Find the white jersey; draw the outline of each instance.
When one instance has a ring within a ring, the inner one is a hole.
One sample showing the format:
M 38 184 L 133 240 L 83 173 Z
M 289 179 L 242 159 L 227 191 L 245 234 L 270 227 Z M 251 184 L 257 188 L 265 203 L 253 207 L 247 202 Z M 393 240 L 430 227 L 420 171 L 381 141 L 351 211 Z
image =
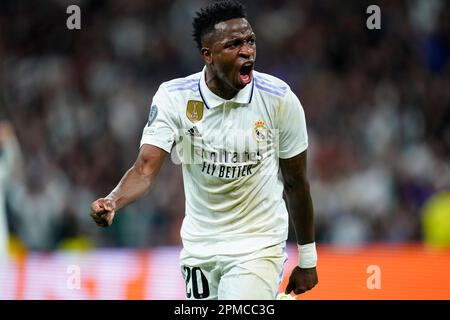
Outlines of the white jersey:
M 283 185 L 279 175 L 278 157 L 286 160 L 307 150 L 308 142 L 304 111 L 298 99 L 286 83 L 272 76 L 254 71 L 252 81 L 233 98 L 227 101 L 216 95 L 206 86 L 204 71 L 186 77 L 164 82 L 153 97 L 148 122 L 143 131 L 141 145 L 148 144 L 156 146 L 170 153 L 174 142 L 182 164 L 186 202 L 186 211 L 181 230 L 184 249 L 193 255 L 205 256 L 251 252 L 286 241 L 288 233 L 288 213 L 283 197 Z

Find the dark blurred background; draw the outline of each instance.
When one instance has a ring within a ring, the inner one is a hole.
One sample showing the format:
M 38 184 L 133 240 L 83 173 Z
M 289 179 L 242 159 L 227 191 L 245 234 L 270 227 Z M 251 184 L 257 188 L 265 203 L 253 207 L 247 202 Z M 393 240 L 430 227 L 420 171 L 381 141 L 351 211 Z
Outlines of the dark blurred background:
M 89 218 L 90 202 L 109 193 L 137 156 L 140 138 L 147 116 L 152 97 L 161 82 L 200 71 L 203 65 L 191 36 L 191 22 L 194 12 L 208 1 L 164 0 L 1 1 L 0 5 L 0 108 L 12 123 L 20 145 L 24 164 L 24 178 L 12 180 L 7 197 L 7 215 L 12 244 L 31 250 L 52 250 L 64 248 L 119 247 L 147 248 L 152 246 L 180 244 L 179 230 L 184 214 L 184 197 L 181 168 L 168 158 L 149 194 L 121 212 L 110 229 L 99 229 Z M 310 140 L 309 157 L 309 172 L 315 209 L 317 242 L 344 245 L 356 245 L 375 242 L 401 243 L 427 241 L 427 232 L 442 227 L 443 223 L 426 225 L 426 214 L 439 215 L 450 225 L 449 189 L 450 185 L 450 2 L 437 0 L 381 1 L 299 1 L 266 0 L 262 1 L 245 1 L 250 21 L 257 36 L 257 70 L 272 74 L 288 82 L 301 101 L 305 110 Z M 76 3 L 81 9 L 81 30 L 68 30 L 66 7 Z M 368 30 L 366 7 L 376 3 L 381 9 L 381 30 Z M 429 205 L 436 195 L 446 195 L 447 204 Z M 443 231 L 444 243 L 450 226 Z

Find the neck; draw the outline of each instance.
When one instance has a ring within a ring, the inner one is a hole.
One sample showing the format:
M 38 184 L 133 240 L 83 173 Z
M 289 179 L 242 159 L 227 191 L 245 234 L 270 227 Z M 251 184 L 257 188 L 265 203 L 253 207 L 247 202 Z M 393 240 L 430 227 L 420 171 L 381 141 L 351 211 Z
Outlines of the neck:
M 224 99 L 228 100 L 234 97 L 234 96 L 240 91 L 233 88 L 224 82 L 220 79 L 218 77 L 213 71 L 211 68 L 211 66 L 207 65 L 206 69 L 205 80 L 206 84 L 211 91 L 218 96 Z

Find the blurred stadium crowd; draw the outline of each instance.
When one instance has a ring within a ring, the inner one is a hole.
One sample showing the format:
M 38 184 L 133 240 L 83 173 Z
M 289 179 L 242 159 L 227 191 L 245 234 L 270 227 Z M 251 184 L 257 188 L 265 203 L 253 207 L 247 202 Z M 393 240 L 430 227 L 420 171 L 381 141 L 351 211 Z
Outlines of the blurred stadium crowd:
M 161 82 L 202 70 L 201 58 L 191 38 L 191 17 L 206 1 L 166 0 L 61 1 L 0 1 L 0 107 L 13 124 L 24 159 L 24 178 L 12 181 L 7 196 L 7 213 L 11 236 L 30 250 L 52 250 L 57 248 L 127 246 L 143 248 L 155 245 L 174 245 L 180 243 L 179 230 L 184 214 L 184 200 L 181 166 L 174 164 L 169 157 L 150 193 L 120 213 L 110 229 L 99 229 L 89 218 L 89 205 L 94 199 L 107 195 L 134 161 L 152 97 Z M 317 240 L 322 243 L 359 244 L 370 242 L 407 242 L 423 240 L 423 224 L 424 206 L 432 196 L 450 188 L 450 2 L 436 0 L 378 1 L 381 11 L 381 30 L 367 30 L 366 25 L 368 3 L 361 1 L 299 1 L 263 0 L 246 2 L 250 21 L 257 35 L 257 70 L 275 75 L 288 82 L 299 97 L 305 110 L 310 138 L 309 171 L 316 216 Z M 68 30 L 66 7 L 75 3 L 81 7 L 81 30 Z

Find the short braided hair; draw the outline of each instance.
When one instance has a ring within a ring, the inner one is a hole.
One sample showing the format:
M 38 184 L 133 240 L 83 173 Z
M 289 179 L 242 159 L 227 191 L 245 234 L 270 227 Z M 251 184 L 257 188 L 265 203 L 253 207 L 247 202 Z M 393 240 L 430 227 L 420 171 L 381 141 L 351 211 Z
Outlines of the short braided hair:
M 220 22 L 238 18 L 247 18 L 246 8 L 239 2 L 235 0 L 221 0 L 213 3 L 204 8 L 200 9 L 200 11 L 196 12 L 196 16 L 192 21 L 193 31 L 192 35 L 200 51 L 202 47 L 202 40 L 205 35 L 214 30 L 215 25 Z

